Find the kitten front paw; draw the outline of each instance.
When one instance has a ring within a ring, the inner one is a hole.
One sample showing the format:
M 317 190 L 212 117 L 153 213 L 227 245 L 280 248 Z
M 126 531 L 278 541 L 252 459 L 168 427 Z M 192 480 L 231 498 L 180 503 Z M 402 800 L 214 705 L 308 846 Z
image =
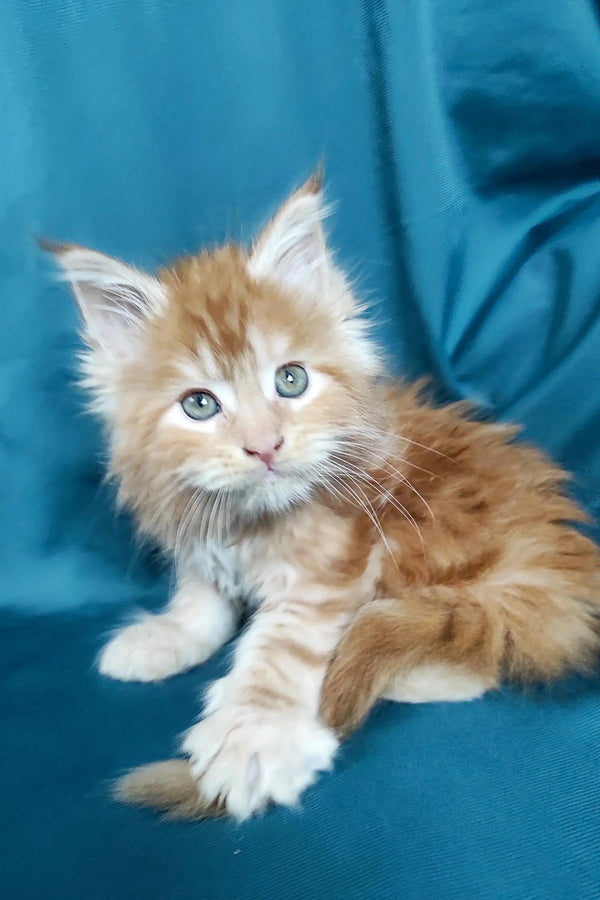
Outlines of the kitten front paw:
M 154 682 L 182 672 L 204 661 L 209 656 L 209 649 L 199 644 L 197 637 L 164 615 L 146 617 L 124 628 L 105 646 L 100 655 L 98 665 L 100 673 L 115 679 L 125 681 Z
M 197 779 L 200 794 L 207 804 L 221 802 L 232 817 L 242 821 L 272 802 L 283 805 L 294 805 L 304 790 L 314 782 L 318 772 L 330 769 L 338 744 L 333 734 L 316 720 L 296 710 L 270 711 L 251 707 L 229 706 L 210 715 L 189 731 L 183 745 L 183 751 L 189 755 L 193 775 Z

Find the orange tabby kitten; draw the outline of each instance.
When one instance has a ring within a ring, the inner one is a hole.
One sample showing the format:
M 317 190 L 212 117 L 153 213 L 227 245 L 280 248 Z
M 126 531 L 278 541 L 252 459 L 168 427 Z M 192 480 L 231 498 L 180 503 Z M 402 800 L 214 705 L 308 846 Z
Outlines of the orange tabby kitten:
M 294 804 L 320 770 L 330 769 L 341 735 L 357 725 L 380 697 L 412 702 L 473 699 L 508 678 L 546 679 L 591 666 L 598 646 L 599 562 L 596 546 L 568 523 L 586 518 L 560 491 L 566 475 L 536 450 L 512 442 L 513 428 L 470 421 L 461 407 L 433 408 L 413 390 L 382 381 L 384 369 L 345 277 L 334 264 L 324 238 L 321 184 L 315 177 L 285 203 L 249 251 L 232 246 L 186 258 L 153 277 L 94 251 L 68 245 L 53 248 L 73 287 L 84 318 L 85 381 L 109 433 L 111 470 L 142 531 L 174 554 L 178 577 L 177 590 L 162 615 L 147 615 L 119 631 L 101 653 L 100 671 L 116 679 L 155 681 L 202 663 L 234 634 L 241 604 L 249 604 L 253 615 L 237 646 L 231 672 L 208 689 L 202 720 L 187 732 L 182 748 L 186 758 L 143 767 L 119 782 L 118 796 L 189 817 L 227 813 L 241 820 L 271 803 Z

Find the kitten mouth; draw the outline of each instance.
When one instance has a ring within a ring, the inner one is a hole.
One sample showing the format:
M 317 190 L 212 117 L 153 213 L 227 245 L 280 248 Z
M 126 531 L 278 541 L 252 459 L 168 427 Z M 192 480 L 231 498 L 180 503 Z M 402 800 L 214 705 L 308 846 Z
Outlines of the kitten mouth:
M 259 482 L 263 482 L 265 481 L 270 482 L 283 476 L 280 470 L 276 469 L 270 465 L 264 467 L 256 473 L 256 477 Z
M 263 484 L 272 482 L 278 479 L 282 473 L 271 466 L 262 465 L 259 467 L 253 468 L 246 472 L 244 476 L 244 481 L 247 486 L 253 488 L 260 488 Z

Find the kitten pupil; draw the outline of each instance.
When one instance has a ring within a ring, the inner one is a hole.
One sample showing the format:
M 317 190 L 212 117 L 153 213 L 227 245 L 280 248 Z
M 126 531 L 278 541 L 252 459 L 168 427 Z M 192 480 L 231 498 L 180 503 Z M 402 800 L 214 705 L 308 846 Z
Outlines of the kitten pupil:
M 550 679 L 594 666 L 598 649 L 600 570 L 597 547 L 575 527 L 587 517 L 563 491 L 567 475 L 535 448 L 514 441 L 516 428 L 473 421 L 464 405 L 435 407 L 418 388 L 391 382 L 350 285 L 327 246 L 321 177 L 314 177 L 287 199 L 250 248 L 229 245 L 183 258 L 153 275 L 98 252 L 69 244 L 50 247 L 73 290 L 82 317 L 83 382 L 109 436 L 110 473 L 119 485 L 119 499 L 135 514 L 141 533 L 173 555 L 178 587 L 161 615 L 144 615 L 118 632 L 100 654 L 99 671 L 118 680 L 153 682 L 202 664 L 235 633 L 243 607 L 252 617 L 238 641 L 231 671 L 208 688 L 200 721 L 189 730 L 182 744 L 183 758 L 138 768 L 116 784 L 115 796 L 183 819 L 226 814 L 242 820 L 272 804 L 293 805 L 323 770 L 331 769 L 341 737 L 360 725 L 379 698 L 413 702 L 469 700 L 480 696 L 504 680 Z

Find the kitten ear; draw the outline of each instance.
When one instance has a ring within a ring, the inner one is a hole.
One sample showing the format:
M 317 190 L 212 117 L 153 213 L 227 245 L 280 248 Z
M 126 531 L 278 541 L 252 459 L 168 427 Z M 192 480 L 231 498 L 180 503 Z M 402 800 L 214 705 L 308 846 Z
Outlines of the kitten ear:
M 286 201 L 260 235 L 251 252 L 249 262 L 249 271 L 253 277 L 273 280 L 285 287 L 302 288 L 319 293 L 326 286 L 332 264 L 322 223 L 329 212 L 323 201 L 323 181 L 321 172 L 317 172 L 297 191 Z
M 165 289 L 158 279 L 105 254 L 72 244 L 56 244 L 41 240 L 40 246 L 55 256 L 72 288 L 82 314 L 85 326 L 84 336 L 92 346 L 97 346 L 111 356 L 123 356 L 131 353 L 143 322 L 159 313 L 165 308 L 167 301 Z

